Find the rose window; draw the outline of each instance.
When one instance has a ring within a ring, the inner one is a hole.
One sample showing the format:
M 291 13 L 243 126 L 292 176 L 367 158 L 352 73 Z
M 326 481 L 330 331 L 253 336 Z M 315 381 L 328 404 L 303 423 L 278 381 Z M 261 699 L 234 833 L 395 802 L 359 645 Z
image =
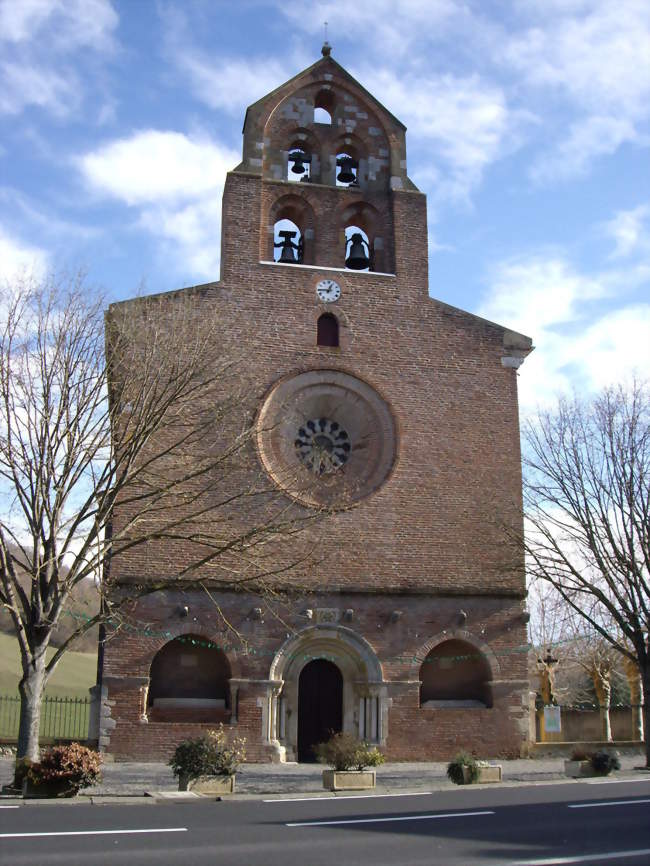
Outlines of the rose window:
M 298 436 L 295 440 L 294 444 L 300 460 L 310 471 L 319 476 L 335 472 L 347 462 L 351 449 L 348 433 L 342 428 L 338 422 L 323 418 L 308 420 L 298 431 Z

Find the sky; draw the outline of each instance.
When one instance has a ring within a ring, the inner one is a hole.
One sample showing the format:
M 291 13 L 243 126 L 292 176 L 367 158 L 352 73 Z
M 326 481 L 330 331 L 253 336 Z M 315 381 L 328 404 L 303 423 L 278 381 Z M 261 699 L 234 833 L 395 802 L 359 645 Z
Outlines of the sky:
M 88 282 L 104 288 L 112 300 L 216 280 L 219 274 L 221 200 L 225 174 L 241 160 L 241 131 L 246 107 L 320 58 L 326 20 L 333 57 L 407 126 L 408 173 L 428 199 L 430 295 L 531 336 L 537 348 L 518 372 L 523 414 L 552 402 L 561 390 L 583 393 L 650 371 L 650 20 L 646 0 L 357 0 L 353 3 L 195 0 L 0 0 L 0 279 L 10 282 L 17 272 L 88 271 Z

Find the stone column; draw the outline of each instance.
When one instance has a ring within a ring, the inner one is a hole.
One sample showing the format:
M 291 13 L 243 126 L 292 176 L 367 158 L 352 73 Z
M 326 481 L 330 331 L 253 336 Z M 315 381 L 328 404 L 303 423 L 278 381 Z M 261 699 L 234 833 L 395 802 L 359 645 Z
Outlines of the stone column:
M 229 684 L 230 692 L 230 711 L 231 709 L 230 724 L 233 725 L 238 724 L 238 709 L 239 687 L 239 682 L 231 679 Z
M 640 672 L 636 661 L 628 657 L 624 657 L 624 668 L 630 691 L 630 698 L 632 718 L 632 740 L 644 741 L 643 708 L 643 686 Z

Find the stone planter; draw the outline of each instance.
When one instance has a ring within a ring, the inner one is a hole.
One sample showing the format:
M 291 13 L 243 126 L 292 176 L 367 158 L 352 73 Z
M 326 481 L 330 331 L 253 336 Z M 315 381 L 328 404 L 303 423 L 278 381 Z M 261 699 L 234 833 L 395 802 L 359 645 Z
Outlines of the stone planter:
M 376 784 L 376 770 L 352 770 L 340 771 L 329 769 L 323 771 L 322 775 L 324 788 L 331 791 L 348 790 L 363 790 L 374 789 Z
M 28 799 L 70 798 L 76 796 L 78 789 L 70 786 L 70 784 L 67 780 L 47 782 L 46 783 L 36 784 L 28 778 L 23 779 L 22 794 L 23 798 Z
M 475 783 L 497 783 L 502 781 L 502 765 L 486 765 L 484 766 L 479 766 L 479 776 Z M 463 767 L 464 784 L 470 784 L 469 768 Z
M 235 789 L 235 775 L 221 775 L 217 776 L 207 775 L 203 775 L 195 778 L 179 777 L 179 790 L 184 791 L 190 791 L 197 794 L 204 795 L 215 795 L 217 796 L 234 793 Z
M 593 777 L 597 775 L 593 768 L 591 761 L 587 759 L 588 760 L 567 760 L 564 762 L 565 772 L 566 775 L 573 778 L 584 777 Z

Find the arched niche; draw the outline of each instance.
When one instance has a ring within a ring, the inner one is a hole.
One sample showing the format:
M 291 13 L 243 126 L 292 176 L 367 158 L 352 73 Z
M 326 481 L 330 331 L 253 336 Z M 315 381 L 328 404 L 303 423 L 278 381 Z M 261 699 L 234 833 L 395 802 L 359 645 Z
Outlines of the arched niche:
M 155 655 L 151 663 L 147 702 L 149 718 L 154 721 L 177 721 L 182 720 L 205 721 L 224 719 L 229 709 L 231 668 L 227 655 L 211 641 L 198 634 L 182 634 L 163 645 Z
M 420 666 L 419 677 L 421 684 L 420 704 L 425 707 L 492 707 L 492 691 L 491 686 L 493 674 L 490 664 L 485 654 L 476 645 L 457 637 L 451 637 L 438 643 L 428 651 Z
M 314 264 L 314 227 L 315 223 L 314 212 L 310 205 L 301 195 L 283 195 L 273 203 L 269 210 L 268 220 L 267 247 L 262 252 L 262 257 L 268 261 L 277 261 L 281 259 L 282 246 L 275 246 L 284 242 L 279 232 L 284 231 L 295 231 L 299 234 L 289 239 L 294 245 L 302 247 L 299 257 L 299 263 L 306 264 Z M 298 258 L 299 251 L 294 248 L 294 252 Z

